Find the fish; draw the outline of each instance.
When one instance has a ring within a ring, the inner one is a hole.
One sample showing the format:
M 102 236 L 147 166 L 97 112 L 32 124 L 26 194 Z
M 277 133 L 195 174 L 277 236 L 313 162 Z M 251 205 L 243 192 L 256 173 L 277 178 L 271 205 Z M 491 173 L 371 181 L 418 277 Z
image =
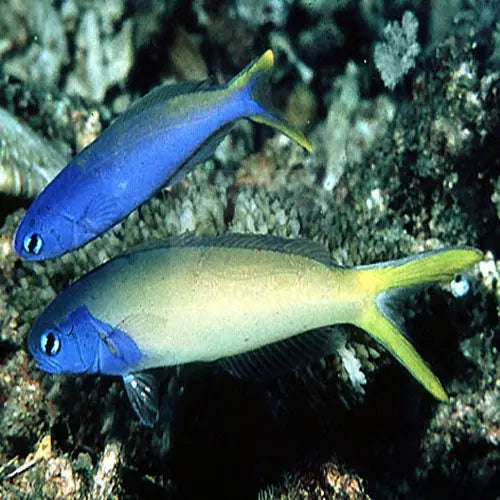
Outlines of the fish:
M 468 247 L 457 247 L 418 254 L 404 259 L 356 267 L 342 267 L 333 263 L 327 250 L 320 244 L 307 240 L 257 235 L 227 234 L 213 237 L 181 236 L 155 242 L 111 260 L 82 277 L 60 293 L 37 319 L 28 336 L 28 347 L 40 370 L 54 374 L 97 374 L 121 376 L 132 407 L 143 424 L 152 427 L 158 416 L 158 388 L 149 369 L 195 362 L 216 362 L 236 377 L 263 380 L 300 367 L 312 360 L 327 356 L 332 324 L 352 324 L 364 330 L 390 352 L 428 392 L 441 401 L 447 401 L 448 397 L 441 383 L 404 335 L 393 304 L 398 295 L 410 287 L 427 283 L 450 280 L 458 273 L 478 262 L 483 255 L 479 250 Z
M 269 103 L 269 82 L 274 62 L 273 51 L 267 50 L 262 56 L 250 64 L 229 82 L 222 85 L 212 85 L 210 81 L 182 83 L 158 87 L 139 100 L 120 116 L 93 142 L 76 155 L 33 201 L 18 226 L 13 239 L 14 250 L 22 258 L 33 261 L 55 258 L 82 246 L 107 230 L 156 193 L 160 188 L 178 183 L 197 165 L 211 157 L 216 148 L 238 119 L 245 118 L 274 127 L 294 140 L 308 151 L 312 151 L 312 145 L 302 133 L 287 123 Z

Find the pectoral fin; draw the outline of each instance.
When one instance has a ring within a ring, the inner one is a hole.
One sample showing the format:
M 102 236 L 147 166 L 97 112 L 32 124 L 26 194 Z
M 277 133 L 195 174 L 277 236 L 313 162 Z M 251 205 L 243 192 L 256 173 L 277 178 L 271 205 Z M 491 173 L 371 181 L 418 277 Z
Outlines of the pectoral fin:
M 165 318 L 152 314 L 137 313 L 135 314 L 130 314 L 126 316 L 117 324 L 116 329 L 120 330 L 124 332 L 137 343 L 144 343 L 144 339 L 151 333 L 160 332 L 164 328 L 165 322 Z
M 104 230 L 110 227 L 120 220 L 123 216 L 120 204 L 117 199 L 107 194 L 93 198 L 87 207 L 83 218 L 79 223 L 88 232 L 96 234 L 100 234 Z

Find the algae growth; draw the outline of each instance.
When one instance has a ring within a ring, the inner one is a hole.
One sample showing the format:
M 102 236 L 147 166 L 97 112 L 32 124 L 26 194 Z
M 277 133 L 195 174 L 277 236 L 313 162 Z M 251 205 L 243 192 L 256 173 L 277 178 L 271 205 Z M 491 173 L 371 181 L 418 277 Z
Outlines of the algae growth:
M 1 195 L 0 264 L 0 497 L 132 498 L 154 495 L 170 498 L 341 498 L 455 496 L 494 496 L 500 452 L 498 325 L 499 300 L 498 275 L 500 192 L 498 148 L 500 105 L 500 17 L 497 2 L 480 0 L 424 3 L 278 0 L 211 2 L 113 1 L 109 2 L 6 0 L 0 7 L 0 105 L 9 118 L 0 122 L 0 176 L 27 184 L 10 183 Z M 197 365 L 161 370 L 161 418 L 153 432 L 139 426 L 119 382 L 106 377 L 55 377 L 39 372 L 26 350 L 27 331 L 48 302 L 68 284 L 97 265 L 145 240 L 179 233 L 218 234 L 228 231 L 305 237 L 321 242 L 343 265 L 366 264 L 451 245 L 471 244 L 485 252 L 485 259 L 467 274 L 471 289 L 465 297 L 455 298 L 446 285 L 415 292 L 401 306 L 409 336 L 442 380 L 451 398 L 449 405 L 436 403 L 367 335 L 348 326 L 336 332 L 336 353 L 301 371 L 261 384 L 233 379 L 214 365 Z M 269 46 L 277 55 L 273 100 L 310 135 L 316 151 L 311 156 L 279 134 L 244 123 L 238 124 L 210 161 L 197 168 L 183 183 L 158 194 L 111 231 L 80 250 L 53 261 L 30 263 L 21 261 L 12 251 L 12 235 L 28 204 L 17 195 L 31 192 L 45 154 L 70 156 L 84 147 L 136 98 L 162 82 L 201 77 L 208 73 L 223 82 Z M 24 147 L 28 136 L 40 141 L 41 147 Z M 406 28 L 406 45 L 395 35 Z M 377 44 L 385 49 L 376 57 Z

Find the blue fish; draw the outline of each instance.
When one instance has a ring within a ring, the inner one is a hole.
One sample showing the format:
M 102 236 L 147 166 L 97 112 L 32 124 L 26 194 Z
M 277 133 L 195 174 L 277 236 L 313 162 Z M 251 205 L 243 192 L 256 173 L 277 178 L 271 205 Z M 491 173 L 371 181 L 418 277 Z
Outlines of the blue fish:
M 14 250 L 26 260 L 42 260 L 59 256 L 84 245 L 117 223 L 164 186 L 170 186 L 180 181 L 198 164 L 209 158 L 237 119 L 246 118 L 272 126 L 289 136 L 309 151 L 313 148 L 303 134 L 284 121 L 268 104 L 269 79 L 274 62 L 273 51 L 268 50 L 227 84 L 211 86 L 206 82 L 188 82 L 158 87 L 134 104 L 105 130 L 95 141 L 73 158 L 33 202 L 18 227 L 14 239 Z
M 218 360 L 226 370 L 237 376 L 262 379 L 299 366 L 311 358 L 328 355 L 329 325 L 349 323 L 363 329 L 392 353 L 422 385 L 438 399 L 446 402 L 447 396 L 438 379 L 398 328 L 397 316 L 390 303 L 399 290 L 426 283 L 452 279 L 455 274 L 478 262 L 483 254 L 473 248 L 455 248 L 422 254 L 405 259 L 368 266 L 345 268 L 331 264 L 328 252 L 320 245 L 304 240 L 290 240 L 268 236 L 226 235 L 213 238 L 182 237 L 159 243 L 112 260 L 83 277 L 58 295 L 37 320 L 28 336 L 28 346 L 40 369 L 54 374 L 73 373 L 96 373 L 121 376 L 132 406 L 144 424 L 153 426 L 157 413 L 157 394 L 154 378 L 146 370 L 157 367 Z

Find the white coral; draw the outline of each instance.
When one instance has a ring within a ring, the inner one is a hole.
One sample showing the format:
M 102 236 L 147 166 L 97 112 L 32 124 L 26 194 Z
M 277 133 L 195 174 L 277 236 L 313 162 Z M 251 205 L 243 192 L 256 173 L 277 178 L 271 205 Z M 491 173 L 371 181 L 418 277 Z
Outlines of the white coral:
M 385 42 L 380 42 L 375 45 L 374 54 L 374 61 L 376 66 L 380 73 L 385 86 L 392 90 L 415 64 L 415 60 L 420 52 L 420 47 L 417 40 L 418 25 L 418 21 L 414 14 L 410 11 L 406 11 L 403 15 L 401 24 L 396 21 L 387 25 L 384 30 L 384 34 Z

